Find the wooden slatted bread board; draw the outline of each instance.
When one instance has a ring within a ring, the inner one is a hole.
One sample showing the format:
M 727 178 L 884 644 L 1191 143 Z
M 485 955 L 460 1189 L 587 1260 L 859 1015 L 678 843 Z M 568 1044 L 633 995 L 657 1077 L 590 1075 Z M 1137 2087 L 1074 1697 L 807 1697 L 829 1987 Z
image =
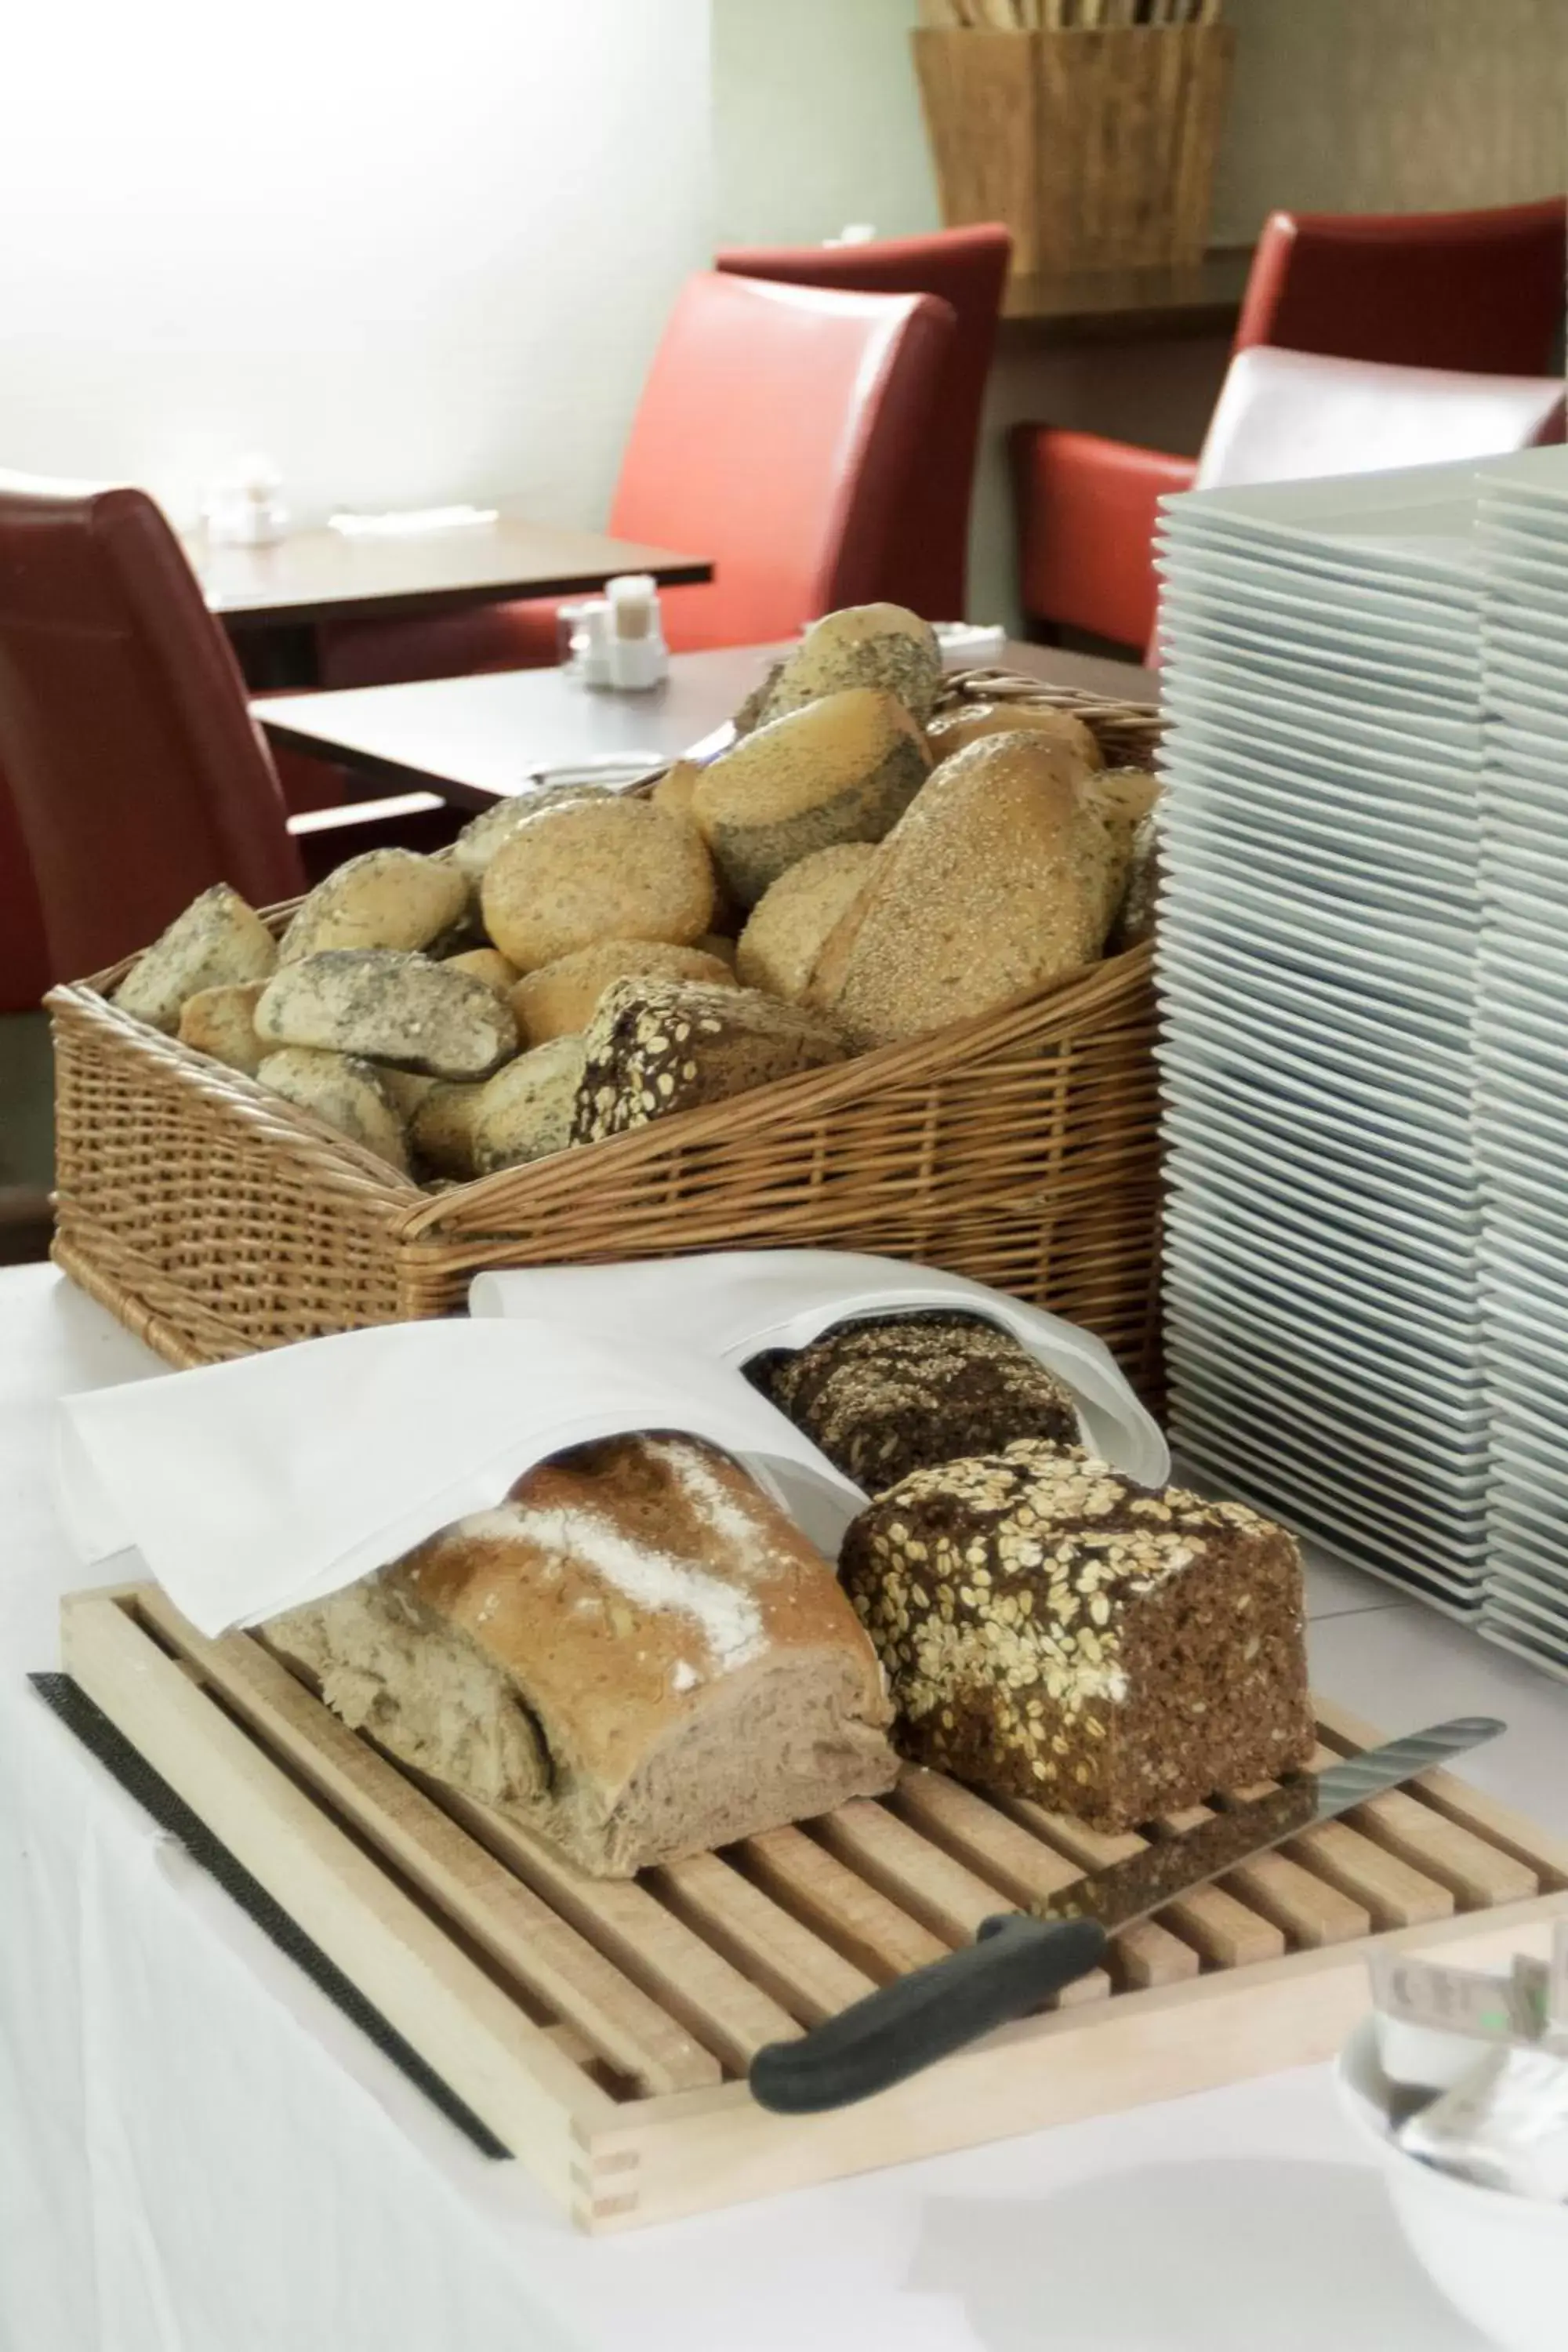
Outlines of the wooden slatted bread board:
M 527 1832 L 407 1773 L 343 1724 L 252 1634 L 205 1640 L 153 1586 L 71 1596 L 63 1606 L 65 1663 L 83 1690 L 369 2000 L 587 2231 L 632 2227 L 1327 2057 L 1365 2008 L 1368 1945 L 1383 1939 L 1500 1967 L 1516 1949 L 1545 1953 L 1552 1919 L 1568 1912 L 1568 1849 L 1442 1772 L 1317 1830 L 1115 1938 L 1109 1968 L 1074 1987 L 1058 2010 L 1021 2021 L 879 2098 L 831 2116 L 785 2120 L 759 2109 L 741 2079 L 755 2049 L 832 2014 L 868 1989 L 970 1938 L 982 1917 L 1060 1885 L 1130 1849 L 1024 1801 L 991 1802 L 936 1774 L 909 1769 L 894 1794 L 621 1883 L 590 1880 Z M 1363 1746 L 1377 1736 L 1331 1706 L 1318 1708 L 1326 1752 Z

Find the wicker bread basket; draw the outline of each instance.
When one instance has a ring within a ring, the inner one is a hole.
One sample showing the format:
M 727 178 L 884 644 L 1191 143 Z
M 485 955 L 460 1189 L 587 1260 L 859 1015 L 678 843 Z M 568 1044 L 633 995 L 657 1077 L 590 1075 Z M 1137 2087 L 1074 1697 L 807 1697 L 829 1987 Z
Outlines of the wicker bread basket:
M 1157 1204 L 1157 1114 L 1152 951 L 1144 945 L 1021 1005 L 441 1192 L 425 1192 L 334 1130 L 257 1084 L 124 1014 L 106 1000 L 127 965 L 52 992 L 58 1108 L 56 1262 L 167 1361 L 205 1364 L 325 1332 L 457 1311 L 479 1269 L 654 1256 L 730 1247 L 829 1245 L 918 1260 L 976 1277 L 1061 1312 L 1104 1337 L 1133 1377 L 1151 1386 Z M 1084 716 L 1113 762 L 1147 762 L 1158 731 L 1153 713 L 997 674 L 972 673 L 952 689 L 967 699 L 1027 697 Z M 279 929 L 292 908 L 268 912 Z

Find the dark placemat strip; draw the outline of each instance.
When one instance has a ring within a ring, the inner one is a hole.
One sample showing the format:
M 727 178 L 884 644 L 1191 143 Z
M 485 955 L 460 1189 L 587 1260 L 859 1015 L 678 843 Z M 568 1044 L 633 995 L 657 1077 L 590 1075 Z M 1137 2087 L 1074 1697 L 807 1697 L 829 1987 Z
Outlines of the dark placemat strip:
M 163 1778 L 155 1772 L 100 1707 L 66 1674 L 42 1673 L 28 1676 L 38 1696 L 161 1826 L 170 1832 L 269 1937 L 484 2156 L 506 2159 L 510 2153 L 238 1861 Z

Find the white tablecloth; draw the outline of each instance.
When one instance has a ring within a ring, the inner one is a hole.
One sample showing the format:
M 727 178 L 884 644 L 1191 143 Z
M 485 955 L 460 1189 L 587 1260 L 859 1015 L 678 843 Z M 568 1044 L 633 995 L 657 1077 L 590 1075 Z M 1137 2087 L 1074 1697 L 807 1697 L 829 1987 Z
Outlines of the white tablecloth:
M 66 1390 L 150 1372 L 153 1360 L 47 1268 L 0 1275 L 0 2352 L 1477 2352 L 1477 2340 L 1438 2301 L 1395 2237 L 1379 2184 L 1337 2116 L 1326 2069 L 1299 2072 L 618 2239 L 577 2239 L 515 2165 L 481 2158 L 130 1800 L 30 1691 L 24 1671 L 58 1664 L 55 1604 L 75 1574 L 47 1503 L 49 1401 Z M 1519 1727 L 1477 1763 L 1476 1778 L 1561 1820 L 1568 1808 L 1564 1693 L 1369 1581 L 1328 1570 L 1313 1579 L 1319 1676 L 1350 1705 L 1409 1724 L 1459 1708 L 1495 1708 Z

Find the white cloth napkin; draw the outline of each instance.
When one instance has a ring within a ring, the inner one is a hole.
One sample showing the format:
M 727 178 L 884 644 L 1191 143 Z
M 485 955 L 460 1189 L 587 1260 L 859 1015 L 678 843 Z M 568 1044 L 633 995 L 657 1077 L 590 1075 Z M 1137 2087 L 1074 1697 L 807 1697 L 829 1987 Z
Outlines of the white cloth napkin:
M 829 1554 L 863 1498 L 791 1424 L 727 1365 L 656 1339 L 642 1345 L 532 1319 L 453 1320 L 393 1325 L 294 1345 L 218 1366 L 63 1399 L 57 1426 L 57 1498 L 71 1540 L 89 1565 L 133 1548 L 184 1614 L 209 1637 L 349 1585 L 466 1513 L 495 1507 L 521 1473 L 563 1447 L 632 1430 L 669 1429 L 705 1438 L 739 1458 Z
M 475 1318 L 540 1317 L 620 1343 L 655 1334 L 677 1348 L 737 1367 L 768 1349 L 802 1348 L 838 1322 L 856 1317 L 920 1308 L 958 1308 L 982 1315 L 1008 1331 L 1072 1390 L 1088 1449 L 1140 1483 L 1159 1486 L 1171 1475 L 1166 1441 L 1101 1341 L 1072 1324 L 1006 1294 L 957 1275 L 872 1255 L 822 1250 L 780 1250 L 710 1254 L 629 1264 L 547 1267 L 479 1274 L 470 1286 L 470 1312 Z

